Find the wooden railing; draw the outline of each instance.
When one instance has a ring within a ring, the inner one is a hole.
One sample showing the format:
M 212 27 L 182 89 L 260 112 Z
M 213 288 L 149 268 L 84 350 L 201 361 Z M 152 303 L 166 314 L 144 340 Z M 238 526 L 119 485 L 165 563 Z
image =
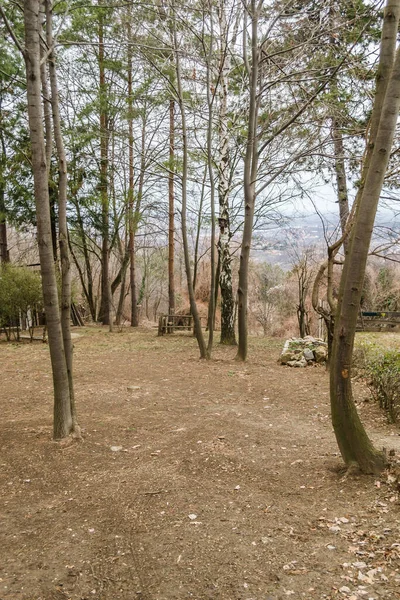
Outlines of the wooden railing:
M 357 331 L 389 331 L 396 330 L 400 325 L 400 312 L 392 311 L 361 311 L 357 323 Z

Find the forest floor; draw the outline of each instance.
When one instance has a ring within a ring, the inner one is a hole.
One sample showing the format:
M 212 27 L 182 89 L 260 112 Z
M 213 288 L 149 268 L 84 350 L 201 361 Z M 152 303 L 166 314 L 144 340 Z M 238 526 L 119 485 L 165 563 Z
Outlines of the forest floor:
M 385 473 L 379 478 L 360 476 L 343 477 L 342 464 L 330 422 L 327 372 L 322 366 L 294 369 L 277 364 L 283 340 L 251 338 L 248 364 L 235 362 L 235 349 L 216 345 L 213 361 L 199 361 L 196 341 L 186 333 L 158 338 L 154 329 L 110 334 L 99 328 L 75 329 L 75 387 L 84 440 L 67 445 L 52 442 L 52 384 L 47 345 L 0 343 L 0 428 L 0 600 L 186 600 L 367 599 L 400 599 L 400 505 L 394 477 Z M 371 400 L 368 389 L 361 382 L 354 384 L 359 411 L 375 444 L 400 454 L 400 429 L 390 424 Z

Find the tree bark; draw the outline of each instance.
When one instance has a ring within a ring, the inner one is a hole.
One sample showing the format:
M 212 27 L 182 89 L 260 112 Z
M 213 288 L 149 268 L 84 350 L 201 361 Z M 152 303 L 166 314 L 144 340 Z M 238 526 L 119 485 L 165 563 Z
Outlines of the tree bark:
M 52 249 L 45 139 L 43 127 L 43 112 L 41 100 L 40 45 L 39 0 L 24 0 L 25 54 L 29 126 L 32 151 L 32 161 L 37 222 L 37 230 L 43 289 L 44 304 L 53 376 L 54 392 L 54 421 L 53 434 L 55 439 L 60 439 L 69 435 L 73 428 L 68 377 L 60 319 L 56 277 Z
M 356 464 L 364 473 L 373 473 L 381 471 L 385 465 L 385 456 L 374 448 L 361 422 L 354 404 L 351 382 L 351 367 L 355 333 L 370 242 L 377 208 L 391 149 L 400 107 L 400 48 L 396 54 L 394 65 L 393 61 L 400 11 L 400 0 L 392 0 L 385 10 L 385 20 L 389 19 L 393 25 L 391 39 L 382 36 L 381 60 L 384 55 L 389 62 L 391 57 L 393 68 L 386 71 L 387 82 L 383 103 L 380 97 L 374 107 L 372 120 L 374 124 L 377 110 L 380 114 L 376 136 L 370 140 L 373 150 L 369 157 L 367 170 L 363 173 L 365 177 L 354 224 L 352 229 L 348 252 L 346 256 L 341 281 L 333 347 L 330 383 L 332 420 L 337 440 L 344 462 L 349 466 Z M 391 53 L 387 54 L 387 46 L 391 47 Z

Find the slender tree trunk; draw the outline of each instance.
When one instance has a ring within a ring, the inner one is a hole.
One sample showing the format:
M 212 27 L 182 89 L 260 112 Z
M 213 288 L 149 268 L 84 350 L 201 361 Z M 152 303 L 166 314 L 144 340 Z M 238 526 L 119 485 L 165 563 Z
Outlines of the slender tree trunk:
M 2 123 L 4 116 L 2 112 L 1 99 L 0 100 L 0 144 L 1 148 L 0 163 L 0 264 L 9 262 L 9 257 L 7 235 L 6 209 L 5 202 L 5 172 L 7 160 L 6 148 L 5 144 L 3 128 L 2 127 Z
M 187 231 L 186 213 L 187 211 L 187 190 L 188 168 L 188 146 L 187 137 L 186 118 L 181 79 L 181 74 L 180 59 L 178 51 L 177 34 L 175 16 L 175 7 L 173 4 L 172 9 L 173 34 L 178 100 L 181 115 L 182 129 L 183 165 L 182 166 L 182 213 L 181 218 L 182 236 L 184 255 L 186 276 L 189 296 L 191 313 L 193 317 L 195 333 L 199 348 L 200 354 L 200 358 L 207 358 L 207 350 L 203 334 L 201 327 L 201 323 L 195 299 L 193 285 L 191 269 Z
M 116 314 L 116 323 L 119 327 L 123 322 L 124 306 L 126 294 L 126 269 L 122 276 L 120 288 L 118 304 Z
M 128 93 L 127 97 L 128 109 L 128 133 L 129 155 L 128 190 L 128 204 L 129 250 L 129 271 L 131 310 L 131 327 L 138 327 L 137 308 L 137 298 L 135 276 L 135 234 L 134 211 L 134 146 L 133 123 L 133 79 L 131 35 L 131 7 L 129 7 L 127 27 L 128 47 L 128 53 L 127 57 L 128 63 Z
M 5 168 L 5 152 L 3 148 L 2 154 L 0 160 L 0 263 L 7 263 L 9 260 L 7 236 L 6 211 L 5 208 L 5 184 L 4 180 L 5 174 L 4 172 Z
M 46 156 L 47 172 L 48 177 L 49 195 L 52 240 L 53 256 L 55 263 L 58 259 L 57 238 L 56 210 L 57 196 L 54 184 L 51 160 L 53 152 L 52 110 L 51 105 L 51 95 L 49 89 L 48 73 L 46 56 L 47 48 L 47 44 L 41 42 L 41 64 L 40 68 L 41 74 L 41 81 L 43 104 Z M 40 0 L 40 20 L 41 34 L 45 37 L 46 9 L 46 5 L 45 0 Z
M 86 299 L 87 299 L 92 320 L 95 322 L 97 317 L 96 312 L 96 302 L 94 292 L 93 272 L 90 257 L 90 252 L 88 247 L 84 225 L 80 209 L 79 200 L 74 201 L 77 213 L 77 223 L 79 227 L 79 234 L 81 239 L 87 283 L 85 281 L 85 276 L 73 251 L 71 243 L 69 244 L 70 250 L 79 273 L 81 282 Z
M 391 35 L 385 37 L 385 25 L 381 45 L 381 67 L 383 57 L 394 66 L 386 71 L 384 102 L 378 97 L 378 103 L 374 105 L 372 120 L 375 124 L 376 111 L 379 110 L 380 118 L 377 123 L 376 136 L 370 139 L 373 149 L 368 160 L 368 169 L 363 171 L 364 181 L 342 274 L 333 346 L 331 373 L 331 404 L 332 420 L 337 440 L 344 462 L 349 466 L 356 465 L 365 473 L 381 472 L 385 464 L 385 456 L 374 448 L 361 422 L 354 404 L 351 382 L 351 365 L 357 318 L 359 310 L 368 253 L 377 208 L 391 150 L 400 107 L 400 48 L 393 62 L 400 11 L 400 0 L 389 0 L 385 13 L 385 21 L 390 20 Z
M 221 54 L 219 100 L 219 113 L 218 117 L 219 127 L 219 176 L 218 185 L 219 207 L 219 238 L 218 242 L 219 264 L 219 284 L 221 291 L 221 331 L 220 344 L 236 345 L 236 340 L 234 324 L 234 317 L 235 303 L 233 294 L 230 243 L 231 237 L 229 211 L 229 138 L 227 109 L 228 93 L 228 82 L 230 67 L 230 57 L 227 40 L 228 32 L 225 5 L 222 0 L 219 10 L 220 40 L 220 50 Z
M 55 440 L 68 436 L 73 428 L 68 377 L 60 319 L 56 277 L 52 251 L 48 185 L 45 140 L 43 128 L 43 114 L 41 98 L 39 0 L 24 0 L 25 52 L 29 126 L 32 151 L 32 161 L 37 221 L 38 242 L 43 286 L 43 293 L 54 386 L 54 424 L 53 433 Z
M 238 294 L 238 325 L 239 341 L 237 359 L 246 361 L 248 346 L 248 327 L 247 323 L 248 303 L 248 269 L 252 236 L 255 202 L 255 187 L 258 165 L 257 120 L 258 108 L 257 93 L 259 69 L 258 26 L 258 17 L 261 4 L 256 8 L 256 0 L 250 0 L 250 10 L 252 29 L 251 41 L 252 45 L 252 58 L 249 75 L 250 83 L 250 100 L 247 144 L 244 165 L 244 183 L 245 217 L 240 259 Z
M 175 211 L 174 172 L 174 157 L 175 151 L 174 147 L 175 143 L 174 139 L 175 135 L 174 112 L 175 103 L 173 99 L 170 99 L 169 108 L 169 123 L 170 127 L 169 134 L 169 174 L 168 181 L 169 203 L 169 223 L 168 246 L 168 288 L 169 312 L 170 316 L 175 314 L 175 284 L 174 271 L 175 249 L 175 224 L 174 220 L 175 216 Z
M 130 270 L 131 300 L 132 304 L 131 311 L 131 327 L 138 327 L 139 323 L 139 313 L 140 309 L 138 305 L 141 301 L 138 297 L 137 293 L 136 278 L 136 265 L 135 242 L 135 238 L 140 218 L 141 203 L 143 195 L 145 167 L 146 167 L 145 158 L 146 123 L 144 118 L 142 130 L 141 149 L 141 155 L 140 170 L 136 203 L 133 214 L 132 234 L 130 237 L 130 263 L 131 267 Z
M 205 194 L 205 186 L 207 175 L 207 164 L 204 170 L 199 206 L 197 214 L 196 235 L 195 241 L 193 263 L 194 263 L 193 270 L 193 290 L 195 295 L 197 281 L 197 276 L 199 264 L 199 257 L 200 239 L 202 228 L 203 213 L 203 209 Z
M 54 138 L 58 156 L 59 166 L 58 203 L 59 217 L 59 242 L 61 265 L 61 323 L 68 376 L 72 419 L 74 431 L 77 431 L 77 418 L 74 391 L 73 376 L 73 345 L 71 335 L 71 277 L 68 244 L 67 209 L 67 163 L 62 135 L 59 107 L 59 99 L 54 50 L 49 55 L 49 68 L 52 114 L 54 130 Z M 46 10 L 46 35 L 48 48 L 53 48 L 52 17 L 53 4 L 51 0 L 45 0 Z
M 210 359 L 211 356 L 214 336 L 215 302 L 215 297 L 216 279 L 215 275 L 216 263 L 216 254 L 215 241 L 216 237 L 215 216 L 215 186 L 213 164 L 212 132 L 213 128 L 213 110 L 214 96 L 211 90 L 213 89 L 212 74 L 213 55 L 214 49 L 213 18 L 210 4 L 210 17 L 209 50 L 207 64 L 206 84 L 207 90 L 208 117 L 207 138 L 207 162 L 210 190 L 211 228 L 211 237 L 210 244 L 211 248 L 210 257 L 210 269 L 211 273 L 210 280 L 210 290 L 208 312 L 208 333 L 207 354 Z
M 130 279 L 131 301 L 132 304 L 131 309 L 131 327 L 138 327 L 139 323 L 138 298 L 137 292 L 136 277 L 136 265 L 135 242 L 135 237 L 134 232 L 130 238 Z
M 109 246 L 109 208 L 108 185 L 108 122 L 107 99 L 107 87 L 105 77 L 104 31 L 104 15 L 102 10 L 99 11 L 98 32 L 98 49 L 100 112 L 100 191 L 101 203 L 102 231 L 101 290 L 101 305 L 99 318 L 104 325 L 110 325 L 111 300 L 110 295 L 109 262 L 110 251 Z M 98 5 L 102 6 L 104 0 L 99 0 Z

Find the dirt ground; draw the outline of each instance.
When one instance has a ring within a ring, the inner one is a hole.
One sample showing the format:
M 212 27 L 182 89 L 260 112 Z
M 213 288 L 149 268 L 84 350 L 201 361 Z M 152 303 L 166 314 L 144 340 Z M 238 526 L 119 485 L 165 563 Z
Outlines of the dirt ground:
M 323 367 L 292 369 L 277 364 L 282 340 L 252 339 L 248 364 L 235 362 L 235 348 L 216 347 L 212 362 L 199 362 L 196 342 L 187 333 L 157 338 L 154 329 L 110 334 L 103 329 L 75 329 L 75 386 L 84 441 L 65 446 L 52 441 L 52 399 L 48 347 L 43 344 L 0 344 L 1 407 L 0 458 L 0 600 L 151 600 L 194 599 L 198 600 L 359 599 L 400 599 L 400 503 L 395 477 L 385 473 L 379 480 L 364 476 L 343 479 L 342 465 L 330 423 L 327 375 Z M 376 444 L 400 452 L 400 430 L 387 422 L 360 383 L 355 387 L 362 418 Z

